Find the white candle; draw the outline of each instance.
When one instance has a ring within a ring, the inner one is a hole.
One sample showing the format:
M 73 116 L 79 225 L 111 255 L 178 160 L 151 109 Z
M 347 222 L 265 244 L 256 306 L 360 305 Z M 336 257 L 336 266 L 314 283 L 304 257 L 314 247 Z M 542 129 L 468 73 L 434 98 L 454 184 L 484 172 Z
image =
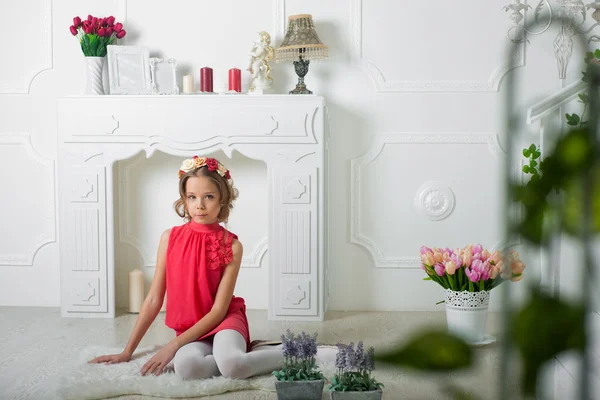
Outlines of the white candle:
M 139 313 L 141 309 L 144 298 L 144 281 L 143 272 L 137 269 L 135 269 L 129 273 L 129 313 Z
M 186 93 L 194 93 L 194 79 L 193 75 L 189 74 L 183 77 L 183 92 Z

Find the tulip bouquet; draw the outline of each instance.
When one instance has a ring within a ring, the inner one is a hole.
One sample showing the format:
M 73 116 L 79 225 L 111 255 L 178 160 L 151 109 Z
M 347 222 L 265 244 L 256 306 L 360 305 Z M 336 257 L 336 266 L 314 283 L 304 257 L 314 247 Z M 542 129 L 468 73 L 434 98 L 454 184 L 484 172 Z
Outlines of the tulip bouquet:
M 490 291 L 506 280 L 510 280 L 514 282 L 521 280 L 525 265 L 519 257 L 518 251 L 510 250 L 505 260 L 501 252 L 497 250 L 491 253 L 479 244 L 475 244 L 453 250 L 436 248 L 421 247 L 421 253 L 422 269 L 429 275 L 423 280 L 431 280 L 436 282 L 446 289 L 457 291 L 467 291 L 471 292 Z
M 78 16 L 73 19 L 73 25 L 69 27 L 72 35 L 77 37 L 80 43 L 83 53 L 87 57 L 104 57 L 107 53 L 107 46 L 115 43 L 117 39 L 122 39 L 126 34 L 122 23 L 115 23 L 115 17 L 111 16 L 104 18 L 99 18 L 88 15 L 87 20 L 83 20 Z

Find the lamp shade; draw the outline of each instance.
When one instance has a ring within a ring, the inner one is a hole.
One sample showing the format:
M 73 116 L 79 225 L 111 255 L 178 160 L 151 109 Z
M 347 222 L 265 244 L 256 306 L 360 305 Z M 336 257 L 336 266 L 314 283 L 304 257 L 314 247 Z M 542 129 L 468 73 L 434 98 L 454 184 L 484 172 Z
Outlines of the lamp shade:
M 309 60 L 328 59 L 328 47 L 322 43 L 318 36 L 312 19 L 312 15 L 308 14 L 301 14 L 299 15 L 292 15 L 288 17 L 288 27 L 286 35 L 280 47 L 276 49 L 275 54 L 276 61 L 285 61 L 290 60 L 295 61 L 299 59 Z

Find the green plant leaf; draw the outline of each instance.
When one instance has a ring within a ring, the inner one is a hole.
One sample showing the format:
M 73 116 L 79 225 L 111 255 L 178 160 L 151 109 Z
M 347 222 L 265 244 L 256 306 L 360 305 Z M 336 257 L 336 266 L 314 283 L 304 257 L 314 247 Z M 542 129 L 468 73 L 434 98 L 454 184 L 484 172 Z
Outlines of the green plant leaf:
M 596 59 L 600 59 L 600 49 L 596 49 L 594 52 L 594 56 Z
M 530 153 L 529 149 L 523 149 L 523 156 L 527 158 L 529 158 L 531 151 Z
M 535 152 L 536 150 L 536 146 L 535 144 L 531 144 L 529 148 L 528 149 L 530 153 Z
M 567 124 L 573 126 L 575 126 L 579 125 L 580 121 L 580 117 L 576 114 L 575 113 L 571 114 L 567 114 L 569 113 L 565 114 L 567 120 Z
M 376 360 L 384 363 L 426 371 L 448 372 L 469 367 L 473 361 L 473 351 L 463 340 L 445 331 L 433 330 L 419 333 L 411 338 L 404 344 L 384 354 L 375 356 Z
M 525 165 L 522 167 L 522 171 L 525 173 L 530 173 L 530 169 L 529 165 Z
M 531 161 L 530 159 L 530 164 L 529 164 L 531 168 L 535 168 L 538 164 L 533 158 Z
M 580 102 L 584 104 L 587 104 L 589 102 L 589 98 L 587 94 L 588 93 L 580 93 L 578 96 Z
M 530 300 L 518 313 L 515 318 L 512 335 L 516 346 L 520 352 L 524 363 L 524 372 L 522 378 L 523 391 L 527 395 L 535 395 L 538 375 L 542 366 L 563 351 L 572 350 L 582 351 L 585 347 L 585 312 L 583 307 L 579 305 L 572 305 L 543 293 L 540 289 L 534 288 Z

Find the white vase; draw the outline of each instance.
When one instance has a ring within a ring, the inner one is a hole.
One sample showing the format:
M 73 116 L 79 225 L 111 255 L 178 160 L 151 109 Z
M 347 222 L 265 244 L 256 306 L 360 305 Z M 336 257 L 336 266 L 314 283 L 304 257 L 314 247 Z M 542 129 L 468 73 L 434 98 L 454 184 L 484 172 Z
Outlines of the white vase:
M 473 292 L 463 291 L 460 292 L 447 289 L 445 291 L 445 304 L 447 323 L 449 332 L 461 337 L 470 344 L 478 344 L 486 341 L 486 326 L 489 303 L 490 291 Z
M 86 63 L 86 71 L 87 81 L 85 93 L 87 95 L 102 95 L 107 94 L 105 91 L 105 87 L 107 83 L 107 78 L 106 57 L 93 57 L 85 57 Z

